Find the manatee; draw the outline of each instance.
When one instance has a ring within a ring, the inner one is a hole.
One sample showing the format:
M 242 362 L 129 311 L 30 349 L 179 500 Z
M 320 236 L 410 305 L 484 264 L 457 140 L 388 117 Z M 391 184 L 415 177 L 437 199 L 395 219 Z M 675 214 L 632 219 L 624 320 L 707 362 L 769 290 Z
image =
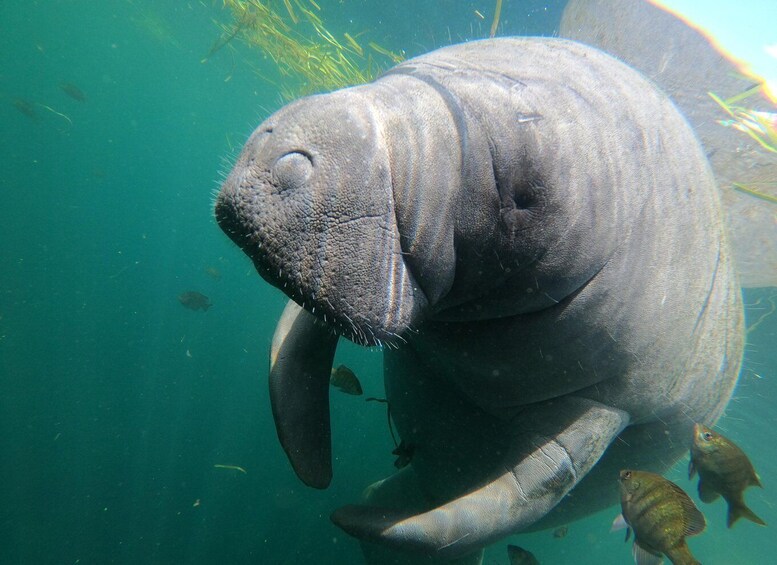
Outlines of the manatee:
M 361 541 L 368 561 L 421 559 L 477 561 L 487 545 L 513 533 L 563 525 L 616 503 L 618 470 L 626 467 L 662 472 L 684 454 L 695 422 L 715 422 L 727 404 L 737 379 L 743 348 L 742 303 L 713 174 L 695 135 L 669 99 L 638 72 L 601 51 L 570 40 L 550 38 L 502 38 L 450 46 L 401 63 L 371 83 L 292 102 L 269 117 L 252 133 L 215 201 L 218 226 L 249 256 L 261 276 L 290 297 L 271 344 L 270 398 L 278 436 L 295 472 L 306 485 L 324 489 L 332 479 L 328 391 L 332 362 L 339 337 L 383 349 L 385 391 L 401 441 L 415 450 L 408 466 L 366 490 L 363 501 L 336 509 L 331 520 Z

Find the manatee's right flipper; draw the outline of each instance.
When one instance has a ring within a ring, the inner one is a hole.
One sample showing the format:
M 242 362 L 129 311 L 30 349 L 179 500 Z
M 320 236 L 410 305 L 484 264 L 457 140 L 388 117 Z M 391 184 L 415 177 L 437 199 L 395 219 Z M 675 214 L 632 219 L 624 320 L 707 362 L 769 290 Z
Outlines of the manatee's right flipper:
M 422 489 L 412 465 L 408 465 L 385 479 L 375 482 L 364 490 L 362 497 L 362 503 L 374 507 L 400 507 L 411 513 L 420 513 L 426 511 L 432 506 Z M 454 565 L 483 565 L 483 550 L 481 549 L 454 560 L 443 559 L 437 560 L 424 555 L 399 552 L 382 545 L 360 540 L 363 554 L 366 563 L 370 565 L 433 565 L 437 564 Z
M 327 488 L 332 478 L 330 417 L 329 412 L 329 385 L 333 360 L 339 337 L 309 313 L 293 302 L 289 301 L 276 327 L 271 349 L 269 382 L 272 411 L 279 440 L 290 461 L 295 472 L 304 483 L 315 488 Z
M 452 558 L 466 554 L 510 534 L 523 530 L 545 515 L 588 473 L 630 419 L 625 412 L 580 397 L 566 397 L 527 407 L 513 422 L 515 434 L 501 470 L 488 482 L 476 490 L 429 511 L 413 515 L 385 508 L 369 506 L 348 506 L 338 509 L 332 516 L 332 520 L 349 534 L 366 541 L 385 544 L 406 551 L 415 551 L 440 558 Z

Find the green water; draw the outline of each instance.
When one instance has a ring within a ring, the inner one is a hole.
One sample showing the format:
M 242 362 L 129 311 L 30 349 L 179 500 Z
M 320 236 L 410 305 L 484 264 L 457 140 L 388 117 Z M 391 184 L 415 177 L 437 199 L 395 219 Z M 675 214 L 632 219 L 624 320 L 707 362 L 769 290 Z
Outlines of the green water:
M 0 483 L 0 564 L 359 563 L 358 545 L 330 523 L 328 516 L 337 506 L 357 500 L 362 487 L 393 472 L 384 406 L 333 392 L 334 481 L 323 493 L 300 485 L 277 442 L 269 407 L 266 380 L 268 346 L 285 299 L 261 280 L 245 257 L 216 227 L 210 204 L 220 176 L 255 125 L 281 104 L 277 89 L 257 76 L 246 63 L 262 56 L 244 46 L 222 50 L 205 64 L 200 62 L 220 33 L 212 20 L 230 21 L 218 2 L 139 1 L 5 1 L 0 4 Z M 322 2 L 332 28 L 369 31 L 373 40 L 411 56 L 452 41 L 486 34 L 493 2 Z M 752 455 L 766 488 L 747 492 L 752 508 L 770 524 L 777 524 L 773 493 L 777 487 L 776 419 L 777 319 L 774 315 L 750 335 L 742 381 L 722 428 Z M 608 529 L 616 509 L 572 525 L 564 539 L 554 539 L 549 531 L 510 539 L 533 551 L 543 563 L 631 563 L 630 547 Z M 725 530 L 723 502 L 704 508 L 710 529 L 690 544 L 704 564 L 773 563 L 777 543 L 771 530 L 740 522 L 733 531 Z M 501 34 L 553 33 L 563 3 L 505 2 Z M 380 353 L 344 344 L 336 357 L 360 375 L 366 396 L 383 396 Z M 176 296 L 189 289 L 205 293 L 215 305 L 206 312 L 183 309 Z M 502 542 L 488 551 L 485 563 L 507 563 Z M 60 83 L 76 84 L 87 99 L 75 100 L 60 89 Z M 683 461 L 671 477 L 689 491 Z M 763 291 L 745 296 L 750 305 L 771 295 Z M 14 100 L 26 100 L 34 116 L 21 113 Z M 475 8 L 487 16 L 483 23 L 472 14 Z M 214 465 L 239 465 L 245 472 Z

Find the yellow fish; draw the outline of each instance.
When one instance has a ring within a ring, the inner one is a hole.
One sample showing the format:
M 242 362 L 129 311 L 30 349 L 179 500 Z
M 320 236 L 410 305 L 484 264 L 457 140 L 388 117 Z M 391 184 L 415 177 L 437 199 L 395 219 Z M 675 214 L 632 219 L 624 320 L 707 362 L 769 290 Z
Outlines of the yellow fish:
M 701 565 L 692 555 L 686 543 L 685 538 L 702 532 L 707 525 L 704 517 L 687 494 L 675 484 L 659 475 L 649 472 L 633 470 L 621 470 L 619 477 L 622 513 L 613 524 L 613 529 L 627 527 L 634 531 L 634 543 L 632 551 L 636 565 L 660 565 L 663 561 L 662 555 L 666 555 L 674 565 Z
M 330 384 L 347 394 L 354 395 L 361 395 L 363 392 L 362 388 L 358 379 L 351 369 L 344 365 L 339 365 L 338 367 L 332 369 L 330 379 Z
M 741 516 L 761 525 L 767 525 L 764 521 L 749 509 L 744 502 L 744 490 L 750 486 L 762 486 L 758 475 L 746 454 L 730 440 L 698 422 L 694 427 L 693 442 L 691 446 L 691 458 L 689 466 L 689 478 L 693 478 L 697 471 L 699 475 L 698 491 L 700 499 L 706 503 L 712 502 L 722 495 L 728 504 L 727 524 L 729 529 Z

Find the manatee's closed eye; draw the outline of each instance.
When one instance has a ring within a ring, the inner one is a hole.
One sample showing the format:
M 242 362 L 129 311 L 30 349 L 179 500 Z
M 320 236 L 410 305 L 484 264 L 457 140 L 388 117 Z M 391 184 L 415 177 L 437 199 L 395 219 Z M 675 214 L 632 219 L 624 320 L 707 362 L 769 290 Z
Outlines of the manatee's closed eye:
M 301 188 L 306 183 L 313 173 L 313 164 L 310 155 L 302 152 L 290 152 L 277 159 L 273 165 L 271 170 L 273 183 L 281 190 L 285 190 Z

